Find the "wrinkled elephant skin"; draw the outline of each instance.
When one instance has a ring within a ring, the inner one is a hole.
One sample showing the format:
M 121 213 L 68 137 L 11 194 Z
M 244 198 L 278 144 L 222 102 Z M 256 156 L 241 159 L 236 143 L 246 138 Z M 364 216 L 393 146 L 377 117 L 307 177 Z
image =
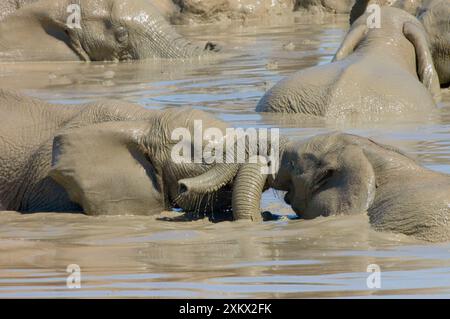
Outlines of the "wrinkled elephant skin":
M 262 112 L 300 113 L 331 118 L 363 117 L 380 114 L 402 114 L 416 112 L 426 114 L 436 108 L 436 104 L 440 99 L 439 81 L 436 73 L 428 46 L 426 35 L 419 21 L 404 11 L 396 8 L 382 7 L 381 12 L 382 23 L 380 28 L 367 28 L 367 15 L 361 16 L 352 26 L 331 63 L 302 70 L 279 82 L 264 95 L 258 104 L 256 110 Z
M 391 146 L 381 144 L 369 139 L 354 135 L 339 133 L 329 133 L 317 136 L 305 142 L 287 142 L 282 153 L 280 169 L 275 180 L 270 185 L 277 189 L 287 191 L 285 198 L 286 203 L 290 204 L 296 213 L 306 219 L 322 216 L 363 213 L 367 211 L 371 225 L 377 230 L 411 235 L 419 239 L 436 242 L 450 240 L 450 176 L 423 168 L 413 159 Z
M 160 12 L 147 0 L 82 0 L 74 5 L 71 0 L 41 0 L 23 7 L 0 22 L 0 61 L 69 61 L 73 60 L 94 61 L 117 61 L 158 58 L 187 58 L 198 57 L 216 49 L 216 45 L 208 44 L 196 45 L 186 40 L 177 33 L 162 16 Z
M 172 150 L 178 142 L 171 139 L 175 129 L 186 128 L 192 137 L 196 121 L 202 121 L 205 130 L 209 127 L 221 130 L 225 135 L 226 125 L 205 112 L 184 108 L 175 108 L 162 111 L 145 109 L 127 102 L 107 100 L 81 105 L 62 105 L 50 104 L 5 90 L 0 90 L 0 205 L 3 209 L 27 212 L 50 211 L 82 211 L 89 215 L 112 214 L 127 214 L 150 215 L 175 207 L 200 215 L 225 214 L 236 219 L 251 219 L 256 220 L 260 218 L 259 202 L 266 180 L 264 175 L 255 173 L 253 164 L 218 164 L 191 161 L 181 162 L 173 159 Z M 211 141 L 203 140 L 204 147 Z

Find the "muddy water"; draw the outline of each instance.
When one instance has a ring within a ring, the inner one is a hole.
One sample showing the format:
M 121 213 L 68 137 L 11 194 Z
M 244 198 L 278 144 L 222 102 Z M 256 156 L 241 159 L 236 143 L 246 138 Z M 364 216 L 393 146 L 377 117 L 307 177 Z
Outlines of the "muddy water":
M 170 222 L 141 217 L 90 217 L 74 214 L 43 214 L 23 215 L 13 212 L 0 213 L 0 297 L 212 297 L 368 297 L 450 296 L 450 244 L 428 244 L 400 235 L 381 233 L 371 230 L 366 216 L 318 218 L 312 221 L 279 221 L 262 223 L 230 222 L 212 224 L 204 220 L 192 222 Z M 269 87 L 284 76 L 304 67 L 328 62 L 342 39 L 346 25 L 346 17 L 322 19 L 291 19 L 268 26 L 220 27 L 184 27 L 179 31 L 198 40 L 213 39 L 222 43 L 229 53 L 216 59 L 184 64 L 157 62 L 120 64 L 18 64 L 0 65 L 0 86 L 25 90 L 29 94 L 54 102 L 77 103 L 105 97 L 133 101 L 150 108 L 188 105 L 213 112 L 233 126 L 280 127 L 282 132 L 294 138 L 303 139 L 319 133 L 337 129 L 372 137 L 400 147 L 417 156 L 423 164 L 435 170 L 450 173 L 450 93 L 446 92 L 440 109 L 426 119 L 399 118 L 377 123 L 334 123 L 289 117 L 262 116 L 253 112 L 256 102 Z M 263 198 L 262 208 L 281 214 L 291 214 L 290 210 L 275 193 L 268 191 Z M 81 289 L 66 288 L 66 266 L 77 263 L 81 269 Z M 366 284 L 369 264 L 377 264 L 381 269 L 381 289 L 369 289 Z

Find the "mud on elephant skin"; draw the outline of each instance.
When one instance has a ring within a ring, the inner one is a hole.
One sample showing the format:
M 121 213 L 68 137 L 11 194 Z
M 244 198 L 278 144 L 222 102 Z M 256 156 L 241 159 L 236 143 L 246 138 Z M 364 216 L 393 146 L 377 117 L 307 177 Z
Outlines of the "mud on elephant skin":
M 259 19 L 265 17 L 275 16 L 292 13 L 295 4 L 295 0 L 172 0 L 179 8 L 179 12 L 172 16 L 171 21 L 176 24 L 202 23 L 223 22 L 231 20 Z
M 370 119 L 381 115 L 418 114 L 427 115 L 431 110 L 436 109 L 436 103 L 440 101 L 441 95 L 438 77 L 434 67 L 428 45 L 427 36 L 422 26 L 418 20 L 401 9 L 386 7 L 381 7 L 381 28 L 368 28 L 366 14 L 357 19 L 351 27 L 331 63 L 302 70 L 276 84 L 259 101 L 256 110 L 262 112 L 300 113 L 331 118 L 344 118 L 353 117 Z
M 450 14 L 450 0 L 362 0 L 358 0 L 352 10 L 350 16 L 350 22 L 351 24 L 364 13 L 369 4 L 377 4 L 383 6 L 390 6 L 402 9 L 417 17 L 422 24 L 428 36 L 430 45 L 430 50 L 433 57 L 434 64 L 439 77 L 440 83 L 442 87 L 449 87 L 450 83 L 450 22 L 449 18 Z
M 363 14 L 364 14 L 368 6 L 370 5 L 389 6 L 401 9 L 409 13 L 414 16 L 418 17 L 421 11 L 432 2 L 436 0 L 356 0 L 350 12 L 350 24 L 354 24 L 352 23 Z
M 307 14 L 328 13 L 349 13 L 355 0 L 172 0 L 179 8 L 179 12 L 172 16 L 171 21 L 176 24 L 201 23 L 221 22 L 231 20 L 243 20 L 260 19 L 266 17 L 279 16 L 289 14 L 295 11 L 300 11 Z
M 37 2 L 39 0 L 3 0 L 1 1 L 0 2 L 0 21 L 4 19 L 6 17 L 10 15 L 18 10 L 24 6 L 31 3 Z
M 146 0 L 151 2 L 166 19 L 170 21 L 170 18 L 179 12 L 179 7 L 175 4 L 174 4 L 172 0 Z
M 9 15 L 13 13 L 28 4 L 34 3 L 40 0 L 2 0 L 0 3 L 0 21 Z M 170 0 L 147 0 L 156 7 L 161 14 L 168 19 L 173 15 L 179 10 L 177 6 Z
M 66 0 L 39 0 L 20 9 L 0 22 L 0 61 L 69 61 L 73 60 L 94 61 L 116 61 L 157 58 L 187 58 L 201 56 L 217 50 L 217 46 L 209 42 L 201 45 L 191 43 L 176 32 L 148 0 L 82 0 L 78 1 L 79 9 L 79 22 L 76 18 L 77 9 L 68 12 L 69 5 L 74 1 Z
M 296 10 L 300 10 L 312 13 L 329 13 L 344 14 L 350 12 L 356 0 L 297 0 L 295 5 Z
M 201 120 L 205 130 L 209 127 L 225 131 L 226 125 L 205 112 L 184 108 L 175 108 L 162 111 L 148 110 L 127 102 L 107 100 L 83 105 L 55 105 L 5 90 L 0 91 L 0 204 L 4 209 L 26 212 L 59 211 L 82 211 L 88 215 L 111 214 L 128 214 L 151 215 L 175 207 L 196 215 L 227 214 L 235 219 L 247 219 L 258 220 L 260 216 L 259 204 L 261 195 L 266 183 L 266 176 L 260 173 L 258 164 L 215 164 L 174 161 L 172 155 L 172 150 L 178 143 L 172 139 L 172 134 L 176 128 L 187 128 L 192 137 L 196 120 Z M 185 185 L 186 191 L 180 194 L 180 185 Z M 203 140 L 204 146 L 210 141 Z
M 431 0 L 424 3 L 424 5 L 419 8 L 418 14 L 418 18 L 422 23 L 430 39 L 431 51 L 436 69 L 439 76 L 440 82 L 442 87 L 450 87 L 450 4 L 450 0 Z
M 286 203 L 290 204 L 296 213 L 306 219 L 330 215 L 368 213 L 371 226 L 377 230 L 404 234 L 428 241 L 450 241 L 450 176 L 423 168 L 415 160 L 393 147 L 378 143 L 370 139 L 343 133 L 329 133 L 317 136 L 305 142 L 288 142 L 282 151 L 280 169 L 271 186 L 278 190 L 287 191 L 285 198 Z

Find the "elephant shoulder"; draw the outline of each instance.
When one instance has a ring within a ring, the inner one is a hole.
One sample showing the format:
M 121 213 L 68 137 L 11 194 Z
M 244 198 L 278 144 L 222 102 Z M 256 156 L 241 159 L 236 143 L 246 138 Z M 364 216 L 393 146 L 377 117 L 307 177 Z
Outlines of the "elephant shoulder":
M 378 194 L 373 206 L 368 211 L 370 223 L 376 230 L 385 231 L 389 231 L 409 235 L 421 240 L 436 242 L 450 240 L 450 177 L 428 172 L 420 177 L 408 177 L 412 181 L 405 183 L 398 183 Z M 418 178 L 422 179 L 419 184 L 414 180 Z
M 36 141 L 42 141 L 50 137 L 59 127 L 65 123 L 72 113 L 66 105 L 55 105 L 30 97 L 26 96 L 15 91 L 0 89 L 0 132 L 3 137 L 11 136 L 15 138 L 15 143 L 22 141 L 29 146 L 36 144 Z

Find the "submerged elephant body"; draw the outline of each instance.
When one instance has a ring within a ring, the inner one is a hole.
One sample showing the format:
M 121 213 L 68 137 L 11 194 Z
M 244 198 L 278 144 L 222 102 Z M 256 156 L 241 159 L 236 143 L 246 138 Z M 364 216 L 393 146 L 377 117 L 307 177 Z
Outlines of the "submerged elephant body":
M 126 1 L 112 0 L 81 0 L 75 6 L 71 0 L 40 0 L 15 12 L 0 22 L 0 61 L 70 61 L 74 60 L 95 61 L 111 60 L 116 61 L 153 58 L 184 58 L 197 57 L 217 48 L 212 44 L 194 45 L 179 35 L 167 22 L 150 2 L 145 0 Z
M 258 103 L 256 110 L 266 112 L 300 113 L 328 117 L 369 116 L 388 113 L 401 114 L 413 111 L 426 113 L 435 108 L 440 98 L 439 84 L 427 44 L 426 35 L 418 21 L 413 17 L 402 10 L 388 7 L 381 10 L 382 28 L 368 29 L 365 15 L 359 18 L 352 26 L 336 54 L 333 63 L 305 69 L 281 81 L 268 91 Z
M 196 121 L 202 121 L 204 128 L 211 127 L 225 132 L 226 125 L 204 112 L 184 108 L 161 111 L 146 110 L 133 104 L 117 101 L 103 101 L 82 105 L 53 105 L 8 91 L 0 91 L 0 205 L 3 209 L 27 212 L 46 211 L 82 211 L 89 215 L 108 214 L 131 214 L 150 215 L 175 207 L 198 214 L 233 213 L 234 218 L 259 219 L 259 199 L 265 183 L 265 177 L 255 175 L 253 164 L 212 164 L 174 161 L 171 152 L 176 143 L 172 139 L 172 132 L 178 128 L 185 128 L 192 134 Z M 198 191 L 179 193 L 181 181 Z M 201 190 L 195 188 L 197 180 L 202 180 Z
M 450 176 L 423 168 L 417 162 L 393 147 L 377 143 L 369 139 L 349 134 L 333 133 L 315 137 L 305 143 L 297 142 L 289 142 L 283 149 L 280 170 L 272 185 L 276 189 L 287 191 L 285 199 L 301 217 L 309 219 L 321 216 L 362 213 L 367 211 L 371 225 L 377 230 L 406 234 L 426 241 L 450 241 Z
M 450 16 L 450 1 L 446 0 L 358 0 L 353 7 L 350 14 L 350 24 L 356 21 L 356 19 L 363 15 L 369 4 L 377 4 L 381 6 L 390 6 L 404 10 L 416 17 L 422 24 L 428 36 L 430 48 L 436 70 L 442 87 L 448 87 L 450 84 L 450 21 L 448 17 Z

